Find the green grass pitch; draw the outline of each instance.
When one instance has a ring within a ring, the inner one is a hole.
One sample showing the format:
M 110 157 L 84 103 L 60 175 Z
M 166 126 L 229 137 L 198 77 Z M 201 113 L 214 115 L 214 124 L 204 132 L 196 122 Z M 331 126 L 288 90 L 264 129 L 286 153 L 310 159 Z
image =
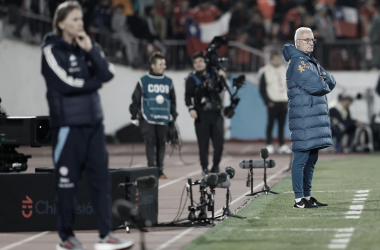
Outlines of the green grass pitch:
M 324 161 L 318 162 L 315 169 L 313 181 L 312 195 L 322 202 L 328 203 L 328 207 L 320 207 L 316 209 L 293 209 L 294 196 L 290 176 L 280 182 L 270 190 L 281 193 L 279 194 L 262 195 L 238 212 L 237 215 L 248 217 L 242 220 L 234 218 L 230 218 L 218 224 L 188 245 L 182 250 L 213 250 L 221 250 L 266 249 L 270 250 L 281 249 L 305 249 L 309 250 L 318 249 L 353 249 L 357 250 L 366 249 L 380 249 L 380 155 L 367 157 L 348 158 L 344 160 Z M 356 205 L 363 205 L 362 213 L 346 214 Z M 361 218 L 353 219 L 345 218 L 348 216 L 358 216 Z M 360 190 L 369 190 L 369 193 L 356 193 Z

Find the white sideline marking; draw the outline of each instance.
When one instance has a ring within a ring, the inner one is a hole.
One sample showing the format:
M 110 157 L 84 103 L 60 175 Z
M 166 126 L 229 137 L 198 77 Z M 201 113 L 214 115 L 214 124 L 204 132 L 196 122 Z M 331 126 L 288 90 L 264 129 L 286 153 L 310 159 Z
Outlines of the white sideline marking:
M 344 218 L 349 219 L 358 219 L 361 217 L 359 216 L 347 216 Z
M 338 232 L 339 233 L 335 234 L 334 239 L 332 239 L 330 244 L 328 246 L 329 249 L 346 249 L 352 235 L 354 231 L 354 228 L 350 227 L 352 228 L 347 228 L 346 230 L 342 228 L 343 229 L 338 230 Z M 343 231 L 347 233 L 342 234 Z
M 184 231 L 180 234 L 176 236 L 170 240 L 162 244 L 157 248 L 154 250 L 157 250 L 166 249 L 169 245 L 178 240 L 188 233 L 192 231 L 195 228 L 190 228 Z
M 187 176 L 183 176 L 177 179 L 173 180 L 169 182 L 159 186 L 158 189 L 160 189 L 170 185 L 178 182 L 182 180 L 192 176 L 200 173 L 200 170 L 196 170 L 198 171 L 195 171 L 186 175 Z
M 254 147 L 251 145 L 249 145 L 245 147 L 241 150 L 239 151 L 242 153 L 246 153 L 250 151 L 253 151 Z
M 347 232 L 353 232 L 354 228 L 270 228 L 268 229 L 245 229 L 245 231 L 250 231 L 248 232 L 257 231 L 311 231 L 309 232 L 317 231 L 315 232 L 322 231 L 328 231 Z
M 340 234 L 337 234 L 336 233 L 335 238 L 346 237 L 351 237 L 352 235 L 352 233 L 344 233 Z
M 51 231 L 46 231 L 41 233 L 25 239 L 19 242 L 11 244 L 11 245 L 6 246 L 2 248 L 0 248 L 0 250 L 6 250 L 11 249 L 15 247 L 19 246 L 25 243 L 33 240 L 46 234 L 50 232 Z
M 355 229 L 356 228 L 351 227 L 349 228 L 342 228 L 338 229 L 338 232 L 340 232 L 353 233 Z
M 359 190 L 355 193 L 368 193 L 370 191 L 368 190 Z
M 345 214 L 353 215 L 354 214 L 360 214 L 363 212 L 360 210 L 351 210 L 353 211 L 349 211 Z
M 347 244 L 331 244 L 327 246 L 329 247 L 327 248 L 332 249 L 345 249 L 347 246 Z
M 355 194 L 357 195 L 353 195 L 356 197 L 366 197 L 370 194 Z
M 352 205 L 352 207 L 351 205 L 349 209 L 352 210 L 363 210 L 364 206 L 365 205 Z
M 344 238 L 342 239 L 334 239 L 330 242 L 333 244 L 348 244 L 350 240 L 349 238 Z
M 314 190 L 311 192 L 316 193 L 328 193 L 343 192 L 354 192 L 358 190 L 337 190 L 321 191 L 314 191 Z M 282 192 L 285 194 L 294 193 L 294 191 L 285 191 L 287 192 Z
M 354 198 L 353 201 L 363 201 L 367 200 L 367 198 Z
M 352 234 L 353 233 L 341 234 L 337 233 L 331 241 L 331 242 L 328 246 L 329 249 L 346 249 L 348 244 L 349 244 Z M 349 207 L 349 211 L 344 214 L 348 215 L 344 217 L 347 219 L 359 219 L 361 214 L 364 207 L 364 205 L 352 205 L 350 206 Z M 357 190 L 352 201 L 352 203 L 364 203 L 367 199 L 366 197 L 368 196 L 369 190 Z M 362 198 L 357 198 L 357 197 L 361 197 Z
M 201 170 L 196 170 L 198 171 L 195 171 L 179 178 L 171 181 L 162 185 L 159 186 L 158 189 L 164 188 L 165 187 L 178 182 L 182 180 L 197 174 L 200 174 L 201 172 Z M 222 164 L 224 160 L 225 161 L 232 159 L 231 157 L 228 157 L 224 158 L 221 162 Z

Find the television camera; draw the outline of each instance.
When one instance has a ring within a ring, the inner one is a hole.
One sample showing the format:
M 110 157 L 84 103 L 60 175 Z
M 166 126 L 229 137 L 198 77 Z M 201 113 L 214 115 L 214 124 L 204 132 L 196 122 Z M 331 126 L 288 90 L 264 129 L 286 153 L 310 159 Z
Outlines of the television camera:
M 50 125 L 50 121 L 48 116 L 8 116 L 4 113 L 0 111 L 0 172 L 19 172 L 27 170 L 27 160 L 33 156 L 29 155 L 25 155 L 17 152 L 15 148 L 22 146 L 40 147 L 50 145 L 52 136 Z
M 207 67 L 207 71 L 210 75 L 208 82 L 208 89 L 213 89 L 215 84 L 218 80 L 218 71 L 223 68 L 221 62 L 227 61 L 227 58 L 219 56 L 219 51 L 218 53 L 219 48 L 223 45 L 227 45 L 228 41 L 226 37 L 222 36 L 216 36 L 207 47 L 205 56 L 204 56 Z M 230 96 L 230 100 L 231 104 L 224 108 L 224 115 L 228 118 L 232 118 L 235 113 L 234 109 L 235 110 L 241 98 L 236 97 L 237 93 L 238 93 L 239 89 L 245 86 L 245 75 L 241 75 L 233 80 L 233 86 L 236 90 L 235 93 L 232 93 L 223 76 L 220 80 L 224 88 L 226 89 Z

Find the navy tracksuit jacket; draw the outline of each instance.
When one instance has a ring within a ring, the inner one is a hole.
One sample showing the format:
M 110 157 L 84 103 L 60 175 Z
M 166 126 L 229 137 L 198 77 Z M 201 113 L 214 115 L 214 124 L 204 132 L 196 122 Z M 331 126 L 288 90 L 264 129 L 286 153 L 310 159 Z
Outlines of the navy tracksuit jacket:
M 58 232 L 63 241 L 74 234 L 72 228 L 74 221 L 77 191 L 82 171 L 86 174 L 90 187 L 92 202 L 96 215 L 98 228 L 101 236 L 107 235 L 112 229 L 111 204 L 108 164 L 108 157 L 105 146 L 104 127 L 102 123 L 103 115 L 99 96 L 97 90 L 106 82 L 113 78 L 113 65 L 107 62 L 98 44 L 93 44 L 93 48 L 88 53 L 81 49 L 68 44 L 61 38 L 51 33 L 44 38 L 42 49 L 42 74 L 45 79 L 47 87 L 47 96 L 53 133 L 53 157 L 55 168 L 56 187 L 58 199 Z

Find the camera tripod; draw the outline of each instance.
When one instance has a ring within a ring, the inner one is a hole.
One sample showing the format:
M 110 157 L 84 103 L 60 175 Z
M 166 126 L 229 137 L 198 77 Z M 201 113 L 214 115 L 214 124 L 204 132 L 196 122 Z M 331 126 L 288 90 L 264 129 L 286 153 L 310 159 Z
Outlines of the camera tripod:
M 202 186 L 199 181 L 193 182 L 190 177 L 187 182 L 189 191 L 190 205 L 188 208 L 189 214 L 187 218 L 185 218 L 166 223 L 159 224 L 159 226 L 180 226 L 184 227 L 189 226 L 189 227 L 194 226 L 214 226 L 215 224 L 214 222 L 216 219 L 214 215 L 214 201 L 215 191 L 212 187 L 210 193 L 207 192 L 207 187 Z M 198 205 L 194 205 L 193 196 L 192 186 L 200 184 L 200 201 Z M 211 211 L 211 217 L 207 217 L 207 211 Z M 198 217 L 196 214 L 196 211 L 199 211 Z
M 217 220 L 217 218 L 221 218 L 221 220 L 223 220 L 229 217 L 232 217 L 240 219 L 245 219 L 246 217 L 239 216 L 232 214 L 229 208 L 229 201 L 230 193 L 229 188 L 227 188 L 226 195 L 226 205 L 227 206 L 223 207 L 223 214 L 215 217 Z

